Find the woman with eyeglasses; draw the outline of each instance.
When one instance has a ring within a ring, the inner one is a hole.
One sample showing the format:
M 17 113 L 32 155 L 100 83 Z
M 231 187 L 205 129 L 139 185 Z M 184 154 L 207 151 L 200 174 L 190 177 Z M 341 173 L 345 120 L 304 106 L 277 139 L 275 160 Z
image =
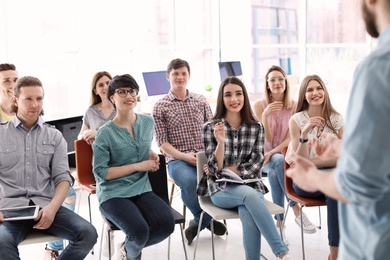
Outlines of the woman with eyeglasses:
M 95 176 L 97 187 L 97 196 L 100 204 L 99 208 L 103 216 L 112 222 L 125 233 L 126 239 L 120 246 L 121 259 L 141 259 L 141 254 L 144 247 L 158 243 L 168 237 L 174 231 L 174 221 L 169 206 L 159 197 L 153 193 L 148 177 L 148 171 L 154 172 L 159 169 L 159 156 L 151 150 L 151 146 L 153 138 L 154 122 L 151 116 L 134 113 L 134 109 L 137 104 L 138 84 L 132 76 L 128 74 L 115 76 L 110 82 L 107 95 L 117 111 L 115 117 L 100 128 L 92 145 L 93 151 L 93 172 Z
M 84 139 L 88 144 L 92 144 L 95 139 L 96 133 L 99 128 L 108 121 L 114 118 L 116 112 L 113 105 L 107 97 L 107 92 L 109 83 L 113 77 L 108 72 L 104 71 L 100 71 L 95 74 L 92 80 L 91 87 L 91 92 L 90 105 L 85 114 L 83 118 L 83 124 L 77 139 Z
M 270 184 L 272 199 L 274 203 L 284 208 L 285 197 L 294 213 L 296 224 L 302 228 L 305 233 L 316 233 L 316 227 L 311 223 L 306 214 L 303 213 L 303 223 L 301 223 L 300 212 L 300 206 L 295 202 L 290 200 L 286 195 L 284 183 L 284 156 L 283 151 L 288 145 L 290 141 L 289 126 L 289 121 L 295 110 L 297 103 L 290 98 L 290 85 L 285 72 L 281 67 L 275 65 L 269 68 L 265 76 L 264 93 L 264 98 L 254 103 L 253 109 L 258 120 L 263 124 L 265 131 L 264 156 L 264 165 L 262 172 L 266 173 Z M 285 226 L 283 226 L 282 232 L 283 240 L 288 246 L 288 240 L 286 235 Z M 284 221 L 284 214 L 280 214 L 274 217 Z M 279 222 L 276 222 L 276 226 L 279 227 Z
M 318 158 L 315 153 L 310 144 L 313 139 L 321 140 L 321 133 L 335 134 L 340 139 L 342 138 L 344 129 L 344 119 L 332 106 L 328 92 L 324 82 L 318 75 L 308 75 L 302 81 L 300 87 L 297 105 L 296 112 L 291 118 L 289 122 L 290 137 L 291 139 L 286 155 L 286 161 L 290 163 L 290 158 L 291 151 L 295 153 L 311 160 L 319 169 L 326 170 L 332 169 L 336 166 L 338 157 L 326 160 Z M 338 213 L 336 200 L 326 197 L 327 209 L 328 240 L 330 248 L 330 254 L 329 259 L 337 259 L 339 240 Z M 293 184 L 294 190 L 301 196 L 311 198 L 323 197 L 324 195 L 320 192 L 307 192 L 299 188 L 297 185 Z

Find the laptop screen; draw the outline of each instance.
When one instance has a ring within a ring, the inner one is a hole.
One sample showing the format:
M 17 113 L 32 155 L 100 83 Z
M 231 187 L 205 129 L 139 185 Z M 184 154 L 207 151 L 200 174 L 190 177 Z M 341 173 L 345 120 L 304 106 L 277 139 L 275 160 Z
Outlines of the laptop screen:
M 142 72 L 148 96 L 164 95 L 168 93 L 170 89 L 170 84 L 168 80 L 166 78 L 166 71 L 156 71 L 152 72 Z

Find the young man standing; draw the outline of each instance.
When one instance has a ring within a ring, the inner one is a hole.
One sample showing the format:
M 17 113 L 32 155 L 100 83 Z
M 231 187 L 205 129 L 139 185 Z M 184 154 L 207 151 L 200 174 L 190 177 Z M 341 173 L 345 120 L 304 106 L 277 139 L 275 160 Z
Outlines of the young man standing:
M 367 259 L 374 260 L 389 259 L 390 253 L 390 163 L 389 156 L 390 150 L 388 130 L 390 126 L 389 116 L 390 108 L 390 0 L 361 0 L 362 6 L 362 13 L 368 33 L 375 38 L 379 37 L 377 48 L 357 67 L 354 75 L 353 86 L 348 107 L 346 119 L 344 137 L 339 152 L 339 141 L 332 135 L 324 137 L 324 141 L 312 143 L 319 157 L 327 158 L 340 155 L 336 169 L 332 172 L 319 171 L 312 163 L 295 154 L 293 166 L 286 173 L 302 188 L 308 191 L 319 190 L 329 196 L 339 200 L 339 216 L 340 234 L 339 259 Z
M 16 114 L 9 122 L 0 125 L 0 177 L 0 249 L 3 259 L 19 259 L 18 245 L 22 242 L 31 231 L 35 229 L 45 233 L 57 236 L 70 241 L 68 245 L 58 259 L 84 259 L 97 241 L 97 234 L 95 228 L 87 221 L 67 208 L 61 206 L 65 199 L 73 181 L 69 172 L 66 141 L 58 130 L 42 122 L 44 93 L 41 81 L 37 78 L 28 76 L 20 78 L 16 83 L 11 111 Z M 37 218 L 33 220 L 13 221 L 5 221 L 1 212 L 1 208 L 24 206 L 28 205 L 39 205 L 40 210 Z
M 203 124 L 210 120 L 212 116 L 212 111 L 204 96 L 189 92 L 186 87 L 190 76 L 190 68 L 187 61 L 180 59 L 174 59 L 168 65 L 166 77 L 171 86 L 169 93 L 156 103 L 153 109 L 153 115 L 155 122 L 155 132 L 158 145 L 165 155 L 168 163 L 168 170 L 170 177 L 181 187 L 181 195 L 183 202 L 193 215 L 194 219 L 190 221 L 189 227 L 185 231 L 185 236 L 190 245 L 197 234 L 198 225 L 202 211 L 199 204 L 196 191 L 197 181 L 196 160 L 195 153 L 204 150 L 203 140 L 201 133 Z M 222 235 L 226 233 L 226 228 L 224 224 L 214 221 L 214 233 L 217 235 Z M 208 214 L 204 214 L 201 228 L 210 228 L 210 224 L 211 218 Z

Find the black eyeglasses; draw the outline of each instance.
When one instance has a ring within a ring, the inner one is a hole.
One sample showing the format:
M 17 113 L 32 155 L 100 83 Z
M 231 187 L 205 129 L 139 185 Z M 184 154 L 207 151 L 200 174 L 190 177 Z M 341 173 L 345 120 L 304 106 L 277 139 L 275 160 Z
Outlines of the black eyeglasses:
M 138 95 L 138 91 L 135 89 L 128 89 L 130 90 L 124 89 L 120 89 L 115 91 L 119 96 L 123 98 L 127 96 L 127 94 L 129 94 L 133 97 L 137 96 Z

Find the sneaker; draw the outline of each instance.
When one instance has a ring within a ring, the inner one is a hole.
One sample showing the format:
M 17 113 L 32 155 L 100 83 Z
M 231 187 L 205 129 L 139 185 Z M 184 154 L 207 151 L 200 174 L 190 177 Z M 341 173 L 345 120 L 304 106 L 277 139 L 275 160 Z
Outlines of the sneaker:
M 302 212 L 302 215 L 303 225 L 301 225 L 301 221 L 300 216 L 296 217 L 295 220 L 296 224 L 301 227 L 303 228 L 303 232 L 311 234 L 316 232 L 316 227 L 311 223 L 306 214 Z
M 215 220 L 211 220 L 213 221 L 214 229 L 214 234 L 220 236 L 224 235 L 225 234 L 227 230 L 226 226 L 222 223 Z M 207 227 L 207 229 L 211 230 L 211 228 L 210 223 Z
M 290 255 L 288 253 L 286 254 L 280 259 L 285 260 L 294 260 L 294 258 Z
M 103 256 L 108 257 L 109 257 L 108 240 L 108 228 L 107 226 L 103 234 L 103 245 L 102 252 Z M 110 232 L 110 237 L 111 257 L 114 255 L 115 251 L 115 245 L 114 236 L 114 232 Z
M 118 246 L 118 253 L 117 260 L 127 260 L 127 256 L 125 248 L 125 242 L 121 242 L 123 243 L 119 243 Z
M 286 234 L 286 227 L 284 226 L 282 230 L 282 239 L 285 245 L 288 246 L 289 244 Z M 279 227 L 277 227 L 278 231 L 280 231 Z
M 197 224 L 191 220 L 188 227 L 185 231 L 185 238 L 187 242 L 188 245 L 190 245 L 195 237 L 196 237 L 198 230 L 198 224 Z
M 47 248 L 47 244 L 45 248 L 44 260 L 56 260 L 59 256 L 59 251 L 53 250 Z

